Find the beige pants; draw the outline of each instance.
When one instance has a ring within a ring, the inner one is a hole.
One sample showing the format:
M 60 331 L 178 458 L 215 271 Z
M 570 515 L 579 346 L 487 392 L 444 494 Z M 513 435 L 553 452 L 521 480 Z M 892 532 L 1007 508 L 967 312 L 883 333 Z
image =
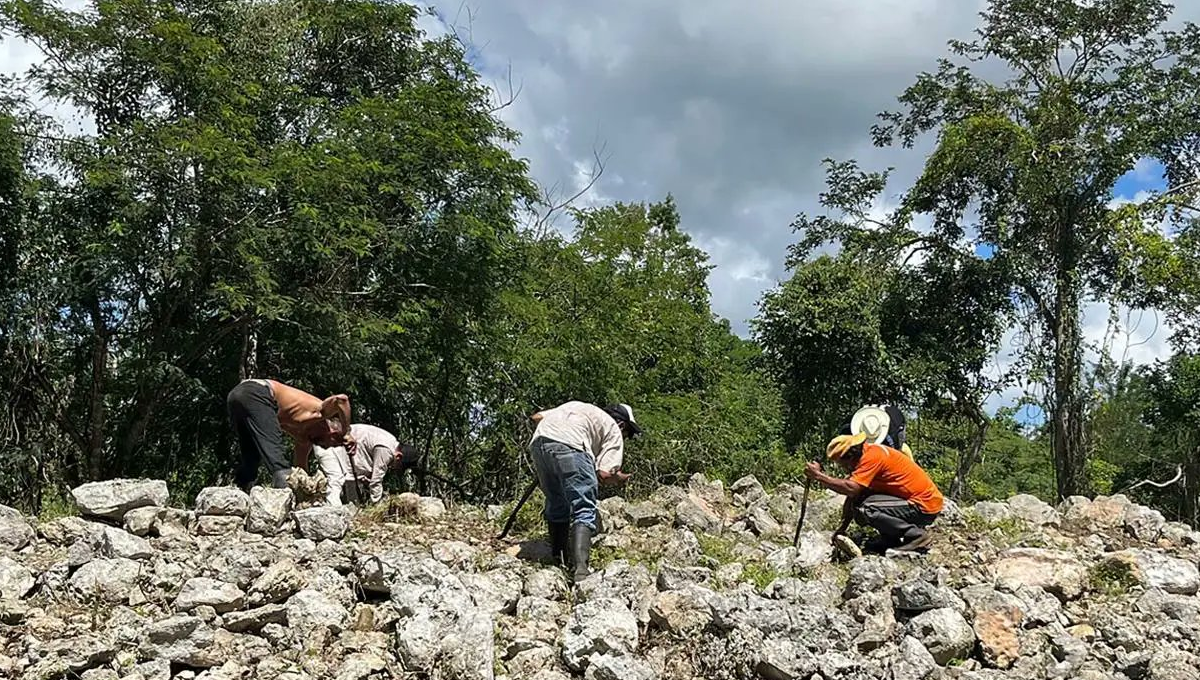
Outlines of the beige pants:
M 337 507 L 343 505 L 343 501 L 358 504 L 357 484 L 350 459 L 345 447 L 340 446 L 331 448 L 314 447 L 314 453 L 319 467 L 327 479 L 326 501 L 328 505 Z

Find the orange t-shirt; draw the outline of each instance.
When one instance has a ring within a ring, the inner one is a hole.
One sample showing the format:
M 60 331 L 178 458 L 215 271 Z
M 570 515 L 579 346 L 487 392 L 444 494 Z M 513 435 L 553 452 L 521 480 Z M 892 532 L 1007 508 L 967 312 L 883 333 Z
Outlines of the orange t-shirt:
M 898 497 L 909 501 L 928 514 L 938 514 L 943 508 L 944 498 L 928 474 L 913 460 L 899 451 L 882 445 L 865 443 L 860 461 L 850 476 L 850 480 L 875 492 Z

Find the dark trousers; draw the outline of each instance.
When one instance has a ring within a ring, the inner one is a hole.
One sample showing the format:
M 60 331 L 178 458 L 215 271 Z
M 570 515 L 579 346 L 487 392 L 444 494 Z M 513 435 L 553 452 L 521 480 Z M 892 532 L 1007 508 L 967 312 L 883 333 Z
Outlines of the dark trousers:
M 248 490 L 256 480 L 260 463 L 264 462 L 269 473 L 274 477 L 278 477 L 277 473 L 287 470 L 291 467 L 278 417 L 278 405 L 268 386 L 259 382 L 247 380 L 240 383 L 230 391 L 227 397 L 227 407 L 231 423 L 237 436 L 241 452 L 241 457 L 236 476 L 237 486 Z
M 937 515 L 925 513 L 905 499 L 884 494 L 873 493 L 862 497 L 855 509 L 855 518 L 859 523 L 876 529 L 885 541 L 894 545 L 907 543 L 925 534 L 927 527 L 936 519 Z

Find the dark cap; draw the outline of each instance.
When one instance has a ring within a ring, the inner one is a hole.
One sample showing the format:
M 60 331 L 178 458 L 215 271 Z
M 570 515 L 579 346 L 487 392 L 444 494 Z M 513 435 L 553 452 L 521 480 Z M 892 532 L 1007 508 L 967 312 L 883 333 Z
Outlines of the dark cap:
M 632 409 L 628 404 L 616 404 L 607 406 L 604 410 L 618 422 L 627 424 L 632 435 L 635 436 L 642 434 L 643 430 L 635 421 Z

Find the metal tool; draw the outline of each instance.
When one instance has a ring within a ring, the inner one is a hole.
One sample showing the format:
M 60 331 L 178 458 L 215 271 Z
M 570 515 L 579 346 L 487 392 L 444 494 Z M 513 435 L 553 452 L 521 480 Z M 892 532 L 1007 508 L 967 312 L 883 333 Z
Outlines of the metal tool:
M 501 533 L 495 538 L 500 539 L 505 538 L 511 530 L 522 507 L 528 500 L 538 485 L 537 479 L 533 479 L 529 484 L 510 514 Z
M 806 479 L 801 501 L 801 505 L 799 515 L 793 540 L 793 547 L 798 547 L 802 528 L 806 513 L 809 494 L 811 486 L 811 480 Z

